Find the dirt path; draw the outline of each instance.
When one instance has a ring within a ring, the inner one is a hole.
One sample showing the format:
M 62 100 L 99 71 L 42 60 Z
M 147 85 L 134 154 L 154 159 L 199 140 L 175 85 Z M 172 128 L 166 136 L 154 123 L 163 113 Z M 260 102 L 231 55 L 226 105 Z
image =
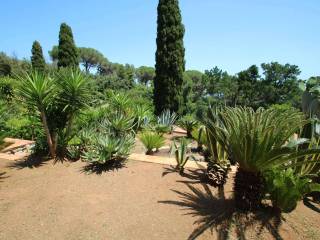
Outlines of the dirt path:
M 50 162 L 41 164 L 36 168 L 26 167 L 23 163 L 0 160 L 0 239 L 10 240 L 15 239 L 66 239 L 70 240 L 86 239 L 117 239 L 121 240 L 130 239 L 145 240 L 162 239 L 166 240 L 175 239 L 187 239 L 194 230 L 205 223 L 212 222 L 213 218 L 227 206 L 232 204 L 229 200 L 218 200 L 216 190 L 210 187 L 205 190 L 201 184 L 195 183 L 197 172 L 187 172 L 187 177 L 181 177 L 175 173 L 170 173 L 163 177 L 167 167 L 161 165 L 130 161 L 126 167 L 113 172 L 108 172 L 101 175 L 83 173 L 84 163 L 78 162 L 70 164 L 58 164 L 54 165 Z M 274 230 L 285 239 L 319 239 L 319 230 L 320 214 L 306 207 L 301 204 L 296 212 L 286 217 L 288 223 L 283 223 L 279 231 Z M 260 224 L 256 223 L 244 230 L 247 239 L 256 239 Z M 214 227 L 212 235 L 209 228 L 196 239 L 217 239 L 217 234 Z M 220 235 L 224 233 L 228 220 L 226 216 L 218 227 Z M 265 229 L 259 239 L 273 239 L 269 231 Z M 231 180 L 226 187 L 226 195 L 231 195 Z M 199 225 L 194 223 L 200 219 L 204 221 Z M 230 240 L 234 238 L 236 233 L 232 231 Z M 183 210 L 183 206 L 188 206 L 190 210 Z M 184 182 L 191 182 L 190 187 Z M 172 189 L 180 191 L 181 193 L 174 192 Z

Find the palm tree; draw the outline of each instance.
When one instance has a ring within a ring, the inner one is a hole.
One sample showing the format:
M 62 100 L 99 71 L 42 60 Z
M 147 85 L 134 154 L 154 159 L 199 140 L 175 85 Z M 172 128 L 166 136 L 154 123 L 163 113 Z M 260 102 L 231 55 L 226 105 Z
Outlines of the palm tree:
M 46 110 L 52 99 L 53 99 L 56 92 L 56 89 L 51 78 L 47 77 L 41 73 L 35 72 L 29 73 L 31 74 L 26 74 L 22 77 L 18 77 L 21 83 L 18 87 L 18 93 L 22 100 L 30 106 L 35 107 L 40 113 L 41 119 L 45 133 L 46 133 L 47 141 L 49 147 L 50 155 L 54 158 L 56 154 L 48 124 L 46 113 Z
M 262 176 L 263 172 L 274 167 L 283 168 L 294 165 L 297 159 L 302 157 L 320 153 L 320 148 L 300 149 L 288 144 L 288 140 L 305 125 L 309 122 L 304 119 L 304 115 L 298 112 L 293 109 L 289 109 L 281 112 L 279 110 L 271 109 L 265 110 L 261 108 L 256 111 L 250 108 L 231 108 L 227 107 L 216 115 L 209 112 L 208 117 L 205 123 L 208 133 L 212 135 L 227 152 L 231 152 L 235 162 L 239 164 L 235 179 L 234 190 L 236 206 L 240 209 L 245 210 L 251 210 L 260 206 L 263 196 L 264 180 Z M 302 141 L 295 141 L 298 144 Z

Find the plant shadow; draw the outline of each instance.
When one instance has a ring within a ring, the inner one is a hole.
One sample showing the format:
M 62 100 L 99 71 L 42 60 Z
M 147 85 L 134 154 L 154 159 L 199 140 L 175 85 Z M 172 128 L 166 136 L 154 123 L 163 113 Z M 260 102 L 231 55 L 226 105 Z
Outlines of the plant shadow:
M 6 175 L 6 172 L 1 172 L 0 175 L 0 182 L 4 182 L 2 180 L 7 178 L 10 177 Z
M 250 227 L 255 228 L 256 240 L 261 235 L 264 229 L 267 229 L 275 239 L 284 239 L 279 235 L 279 230 L 282 220 L 281 214 L 272 208 L 267 206 L 256 212 L 241 212 L 236 209 L 233 199 L 226 199 L 223 188 L 219 190 L 217 196 L 215 196 L 206 184 L 202 184 L 203 190 L 197 188 L 189 184 L 186 184 L 190 191 L 186 192 L 182 192 L 177 190 L 171 190 L 178 194 L 179 200 L 175 200 L 159 201 L 159 203 L 176 205 L 187 211 L 184 215 L 190 215 L 199 219 L 195 221 L 197 228 L 192 232 L 188 238 L 190 240 L 195 239 L 209 229 L 212 234 L 215 229 L 219 240 L 224 240 L 229 239 L 232 235 L 236 234 L 236 239 L 244 240 Z
M 8 167 L 12 169 L 16 169 L 20 170 L 25 168 L 29 168 L 31 169 L 40 167 L 46 164 L 50 159 L 50 158 L 39 155 L 33 155 L 33 154 L 24 159 L 15 161 L 9 164 L 8 163 Z
M 179 175 L 185 178 L 189 180 L 178 180 L 177 182 L 189 184 L 192 184 L 205 183 L 205 169 L 185 169 L 183 173 Z M 164 171 L 165 170 L 162 174 L 162 177 L 172 173 L 178 173 L 178 171 L 175 166 L 172 166 L 168 167 L 164 167 Z
M 105 164 L 103 164 L 91 163 L 81 168 L 81 172 L 87 174 L 94 174 L 101 175 L 104 173 L 112 171 L 117 171 L 122 168 L 124 168 L 126 163 L 123 159 L 123 161 L 117 160 L 113 160 L 115 161 L 110 161 Z
M 318 213 L 320 213 L 320 206 L 310 199 L 308 198 L 304 198 L 303 201 L 304 205 L 314 211 Z M 319 206 L 316 206 L 317 205 Z

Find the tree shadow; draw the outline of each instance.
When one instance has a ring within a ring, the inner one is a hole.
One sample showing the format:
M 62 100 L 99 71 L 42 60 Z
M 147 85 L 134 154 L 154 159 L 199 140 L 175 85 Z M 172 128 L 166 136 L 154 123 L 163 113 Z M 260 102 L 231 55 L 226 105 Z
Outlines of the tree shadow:
M 101 175 L 104 173 L 112 171 L 117 171 L 122 168 L 126 167 L 126 161 L 124 160 L 112 160 L 114 161 L 109 161 L 105 164 L 103 164 L 91 163 L 81 168 L 81 173 L 90 174 L 94 174 Z
M 16 169 L 20 170 L 25 168 L 29 168 L 31 169 L 40 167 L 46 164 L 50 159 L 50 158 L 39 155 L 33 155 L 33 154 L 22 160 L 18 160 L 8 164 L 8 167 L 12 169 Z
M 223 188 L 220 188 L 216 197 L 206 184 L 202 184 L 204 191 L 200 189 L 196 188 L 189 184 L 186 184 L 191 192 L 184 192 L 173 190 L 179 197 L 179 201 L 175 200 L 159 201 L 159 203 L 176 205 L 182 207 L 183 210 L 188 211 L 184 214 L 199 218 L 194 223 L 199 226 L 190 234 L 188 240 L 195 239 L 207 230 L 209 229 L 211 232 L 216 231 L 219 240 L 229 239 L 230 235 L 235 233 L 238 239 L 246 239 L 247 232 L 249 227 L 254 227 L 258 226 L 258 228 L 255 232 L 257 240 L 264 229 L 267 229 L 275 239 L 282 239 L 279 233 L 279 229 L 282 219 L 281 214 L 277 211 L 267 206 L 260 210 L 255 212 L 241 212 L 236 210 L 233 199 L 226 199 L 225 197 Z
M 4 182 L 2 180 L 7 178 L 10 176 L 6 176 L 6 172 L 2 172 L 1 174 L 0 172 L 0 182 Z
M 318 213 L 320 213 L 320 206 L 315 206 L 319 204 L 317 204 L 310 199 L 308 198 L 304 198 L 303 201 L 304 205 L 314 211 Z

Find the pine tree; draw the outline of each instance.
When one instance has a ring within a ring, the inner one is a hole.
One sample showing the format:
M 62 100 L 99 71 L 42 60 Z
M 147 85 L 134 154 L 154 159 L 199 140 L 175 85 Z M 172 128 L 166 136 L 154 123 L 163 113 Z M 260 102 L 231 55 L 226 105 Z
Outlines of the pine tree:
M 178 0 L 159 0 L 157 11 L 158 11 L 157 28 L 157 40 L 156 63 L 156 74 L 154 82 L 154 96 L 155 112 L 158 116 L 164 109 L 168 109 L 172 111 L 178 112 L 181 100 L 181 91 L 183 80 L 183 73 L 185 70 L 185 59 L 184 61 L 185 52 L 183 40 L 185 30 L 182 21 Z
M 45 71 L 46 64 L 44 59 L 43 54 L 42 48 L 39 42 L 38 41 L 34 41 L 33 43 L 31 53 L 32 51 L 31 61 L 33 70 L 35 70 L 42 73 Z
M 74 42 L 72 31 L 70 27 L 66 23 L 62 23 L 60 27 L 59 37 L 58 56 L 58 68 L 65 67 L 78 68 L 79 64 L 78 50 Z

